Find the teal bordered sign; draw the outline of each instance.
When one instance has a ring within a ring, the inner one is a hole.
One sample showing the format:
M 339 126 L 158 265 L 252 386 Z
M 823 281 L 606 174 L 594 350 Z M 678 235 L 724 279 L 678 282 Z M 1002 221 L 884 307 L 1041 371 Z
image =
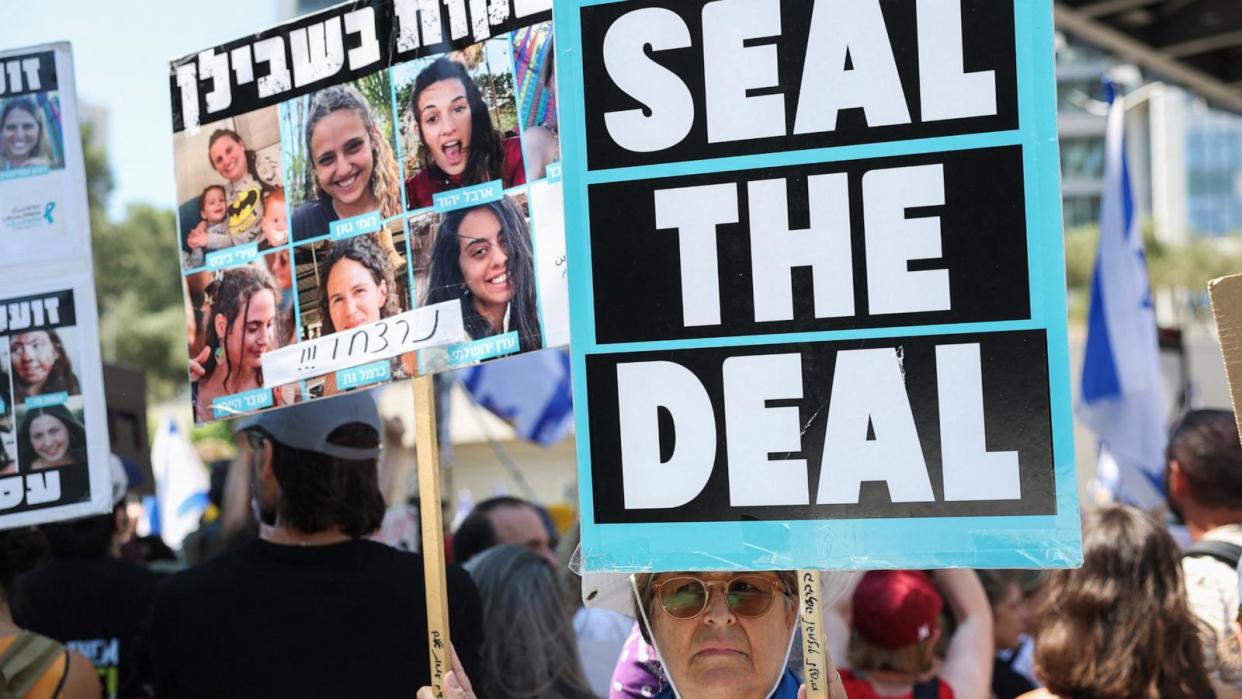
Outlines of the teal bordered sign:
M 653 0 L 613 2 L 570 0 L 556 6 L 558 66 L 584 569 L 589 572 L 804 568 L 1067 567 L 1082 561 L 1073 458 L 1055 98 L 1052 0 L 798 0 Z

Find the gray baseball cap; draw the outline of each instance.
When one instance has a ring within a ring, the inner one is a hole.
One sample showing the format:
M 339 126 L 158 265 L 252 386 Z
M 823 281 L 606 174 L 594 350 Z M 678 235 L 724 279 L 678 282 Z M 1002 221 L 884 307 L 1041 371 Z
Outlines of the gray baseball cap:
M 377 437 L 382 434 L 380 418 L 375 401 L 368 392 L 362 391 L 313 401 L 255 415 L 243 419 L 235 425 L 234 431 L 260 430 L 285 446 L 320 453 L 345 460 L 363 460 L 376 458 L 380 450 L 378 444 L 374 447 L 356 447 L 333 444 L 327 437 L 338 428 L 351 423 L 360 423 L 375 429 Z

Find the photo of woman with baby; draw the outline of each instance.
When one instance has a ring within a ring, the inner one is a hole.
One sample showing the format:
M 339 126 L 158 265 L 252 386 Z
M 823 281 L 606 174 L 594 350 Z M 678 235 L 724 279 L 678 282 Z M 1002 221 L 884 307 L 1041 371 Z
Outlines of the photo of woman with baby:
M 518 332 L 520 351 L 542 349 L 542 341 L 536 292 L 532 242 L 526 215 L 509 196 L 496 201 L 473 207 L 451 211 L 443 215 L 436 231 L 430 254 L 429 271 L 424 303 L 428 305 L 460 298 L 465 328 L 472 340 L 508 332 Z
M 22 96 L 0 101 L 0 171 L 43 166 L 54 168 L 63 168 L 63 136 L 61 131 L 59 101 L 54 91 Z
M 278 347 L 278 309 L 280 305 L 281 292 L 267 267 L 261 262 L 219 272 L 205 290 L 203 325 L 206 330 L 205 345 L 199 356 L 191 360 L 190 367 L 196 421 L 202 423 L 215 419 L 213 403 L 217 398 L 261 388 L 263 384 L 261 355 Z M 295 396 L 289 391 L 277 389 L 272 396 L 276 405 L 292 403 Z
M 378 211 L 382 220 L 401 215 L 400 177 L 392 144 L 392 125 L 387 70 L 355 82 L 333 86 L 285 105 L 282 114 L 290 131 L 304 134 L 304 140 L 297 144 L 288 178 L 291 183 L 301 183 L 290 192 L 293 206 L 292 233 L 296 243 L 329 234 L 331 222 Z M 391 264 L 396 265 L 402 257 L 384 228 L 381 242 Z
M 527 182 L 513 98 L 513 77 L 509 67 L 510 44 L 506 38 L 482 43 L 429 62 L 418 61 L 393 70 L 403 76 L 416 69 L 412 85 L 400 91 L 410 93 L 401 106 L 403 123 L 407 125 L 406 173 L 413 173 L 405 179 L 407 209 L 414 210 L 432 206 L 435 194 L 453 189 L 500 180 L 506 189 Z M 471 71 L 471 66 L 486 83 L 492 102 L 490 106 Z
M 280 149 L 277 107 L 273 106 L 204 126 L 198 134 L 178 133 L 175 140 L 178 192 L 180 201 L 179 220 L 183 238 L 183 270 L 188 271 L 203 266 L 207 253 L 237 245 L 257 242 L 264 248 L 279 246 L 286 242 L 283 178 L 279 163 Z

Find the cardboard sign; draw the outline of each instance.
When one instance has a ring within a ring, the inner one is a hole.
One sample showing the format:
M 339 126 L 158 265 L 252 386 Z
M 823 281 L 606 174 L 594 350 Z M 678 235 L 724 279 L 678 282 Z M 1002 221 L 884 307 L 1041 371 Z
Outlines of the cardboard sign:
M 112 505 L 108 460 L 109 446 L 100 357 L 84 164 L 76 108 L 72 53 L 68 44 L 54 44 L 0 52 L 0 529 L 74 518 L 107 511 Z
M 344 4 L 172 62 L 170 73 L 182 259 L 191 334 L 188 343 L 196 421 L 205 422 L 568 343 L 568 305 L 550 0 L 508 0 L 486 3 L 373 0 Z
M 584 569 L 592 571 L 1070 566 L 1081 558 L 1071 432 L 1054 80 L 1051 3 L 984 0 L 653 1 L 604 3 L 570 0 L 558 14 L 571 298 Z

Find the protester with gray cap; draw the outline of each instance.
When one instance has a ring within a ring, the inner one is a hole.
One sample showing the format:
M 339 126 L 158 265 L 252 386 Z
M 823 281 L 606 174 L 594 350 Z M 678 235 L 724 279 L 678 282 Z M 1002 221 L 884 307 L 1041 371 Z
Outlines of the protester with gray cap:
M 236 427 L 248 437 L 253 452 L 252 499 L 261 524 L 260 539 L 174 577 L 157 596 L 152 632 L 157 697 L 207 697 L 406 696 L 429 681 L 425 591 L 422 557 L 365 539 L 380 526 L 385 508 L 377 483 L 381 424 L 372 396 L 362 391 L 246 418 Z M 479 596 L 467 573 L 456 567 L 447 570 L 451 636 L 465 668 L 477 665 L 482 632 Z

